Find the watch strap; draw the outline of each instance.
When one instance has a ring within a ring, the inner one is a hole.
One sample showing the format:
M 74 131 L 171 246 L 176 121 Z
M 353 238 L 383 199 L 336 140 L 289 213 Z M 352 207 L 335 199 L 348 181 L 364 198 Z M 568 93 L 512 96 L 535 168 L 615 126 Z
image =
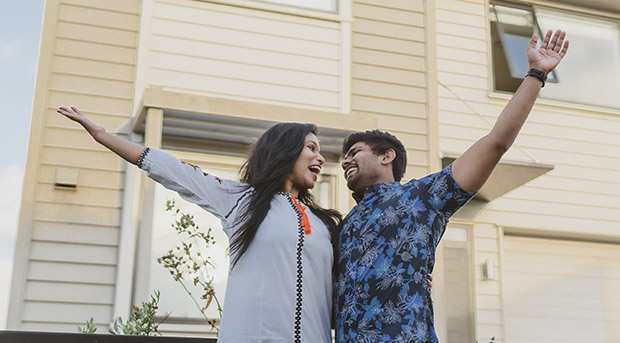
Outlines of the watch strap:
M 542 82 L 542 86 L 541 88 L 545 86 L 545 83 L 547 79 L 547 74 L 546 74 L 542 71 L 534 68 L 530 68 L 526 75 L 527 76 L 532 76 L 537 78 Z

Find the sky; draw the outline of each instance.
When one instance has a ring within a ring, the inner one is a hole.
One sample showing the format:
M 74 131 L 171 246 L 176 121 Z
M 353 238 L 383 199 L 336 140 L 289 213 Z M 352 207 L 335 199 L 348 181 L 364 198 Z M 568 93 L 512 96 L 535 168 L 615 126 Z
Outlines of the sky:
M 3 0 L 0 4 L 0 81 L 0 101 L 5 110 L 1 112 L 2 120 L 0 143 L 2 154 L 0 161 L 0 187 L 3 195 L 0 199 L 0 276 L 0 330 L 5 328 L 15 241 L 21 197 L 24 167 L 32 107 L 33 93 L 36 71 L 44 0 L 25 0 L 15 1 Z

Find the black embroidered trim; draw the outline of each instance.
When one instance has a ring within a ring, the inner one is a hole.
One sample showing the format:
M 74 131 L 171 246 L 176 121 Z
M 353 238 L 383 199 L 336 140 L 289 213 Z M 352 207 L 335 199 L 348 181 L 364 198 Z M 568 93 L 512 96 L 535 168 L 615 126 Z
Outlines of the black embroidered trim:
M 224 218 L 227 219 L 231 215 L 234 210 L 239 204 L 242 199 L 249 194 L 254 192 L 251 190 L 250 190 L 245 193 L 238 199 L 236 203 L 229 212 Z
M 301 321 L 303 297 L 302 293 L 303 287 L 303 273 L 302 254 L 304 243 L 304 230 L 302 224 L 302 215 L 298 208 L 293 203 L 291 196 L 288 197 L 289 202 L 297 214 L 299 228 L 296 255 L 297 270 L 296 277 L 296 305 L 295 309 L 294 332 L 295 343 L 301 343 Z
M 150 149 L 149 147 L 145 147 L 145 148 L 139 158 L 136 164 L 138 168 L 142 169 L 142 167 L 144 160 L 148 153 L 149 153 Z

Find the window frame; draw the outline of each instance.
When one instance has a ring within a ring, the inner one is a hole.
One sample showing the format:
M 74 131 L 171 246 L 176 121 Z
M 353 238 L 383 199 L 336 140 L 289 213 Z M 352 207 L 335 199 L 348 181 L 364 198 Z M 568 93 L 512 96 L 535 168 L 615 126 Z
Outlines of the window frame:
M 608 12 L 591 8 L 581 7 L 546 1 L 532 0 L 518 0 L 514 1 L 498 0 L 490 0 L 486 2 L 487 43 L 488 68 L 489 76 L 487 80 L 488 90 L 487 97 L 494 99 L 510 100 L 515 92 L 496 90 L 493 56 L 493 37 L 491 33 L 491 6 L 495 5 L 520 9 L 524 9 L 533 12 L 534 18 L 540 32 L 540 28 L 536 14 L 535 8 L 545 9 L 562 12 L 583 17 L 593 17 L 600 20 L 606 20 L 616 22 L 620 31 L 620 13 Z M 561 100 L 551 98 L 539 97 L 537 103 L 543 105 L 610 114 L 620 115 L 620 107 L 616 107 L 602 106 L 586 103 Z

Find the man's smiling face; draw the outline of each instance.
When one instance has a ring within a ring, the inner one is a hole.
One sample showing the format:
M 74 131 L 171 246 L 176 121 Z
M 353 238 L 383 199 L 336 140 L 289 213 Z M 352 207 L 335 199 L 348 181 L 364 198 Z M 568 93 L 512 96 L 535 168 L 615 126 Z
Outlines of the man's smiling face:
M 352 145 L 345 155 L 341 165 L 344 170 L 344 175 L 349 189 L 358 194 L 363 194 L 368 186 L 375 184 L 381 175 L 381 163 L 383 156 L 374 154 L 371 147 L 367 144 L 361 141 Z

